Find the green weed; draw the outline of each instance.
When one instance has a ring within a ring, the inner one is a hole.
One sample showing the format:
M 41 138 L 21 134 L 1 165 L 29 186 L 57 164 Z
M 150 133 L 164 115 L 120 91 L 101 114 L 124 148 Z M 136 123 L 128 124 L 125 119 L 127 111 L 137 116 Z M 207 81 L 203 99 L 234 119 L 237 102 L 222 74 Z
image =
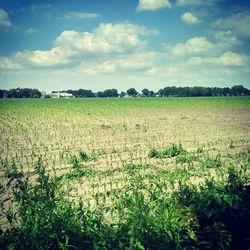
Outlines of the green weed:
M 61 191 L 60 186 L 61 186 L 56 177 L 51 177 L 45 173 L 45 168 L 39 160 L 35 166 L 36 174 L 36 180 L 32 181 L 26 176 L 14 167 L 6 173 L 8 180 L 7 188 L 12 192 L 13 198 L 11 202 L 12 206 L 9 206 L 9 210 L 5 213 L 8 223 L 8 229 L 0 235 L 0 245 L 1 249 L 72 249 L 76 247 L 80 249 L 85 245 L 89 245 L 86 240 L 86 237 L 83 231 L 82 224 L 85 219 L 83 213 L 79 213 L 75 202 L 70 202 L 65 199 L 65 193 Z
M 202 166 L 205 168 L 218 168 L 222 167 L 221 154 L 219 154 L 221 153 L 217 154 L 215 158 L 212 158 L 208 156 L 202 161 Z
M 181 144 L 177 145 L 175 144 L 171 144 L 169 147 L 162 151 L 158 151 L 155 149 L 151 149 L 149 152 L 148 156 L 151 158 L 166 158 L 173 157 L 177 156 L 181 154 L 185 154 L 186 152 L 186 150 L 184 150 Z

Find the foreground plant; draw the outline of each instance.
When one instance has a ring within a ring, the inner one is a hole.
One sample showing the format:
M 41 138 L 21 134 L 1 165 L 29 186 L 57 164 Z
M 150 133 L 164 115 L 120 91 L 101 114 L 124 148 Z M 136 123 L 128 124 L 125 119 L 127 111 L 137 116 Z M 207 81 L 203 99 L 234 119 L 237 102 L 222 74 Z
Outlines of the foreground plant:
M 154 149 L 151 149 L 148 156 L 151 158 L 163 158 L 174 157 L 179 155 L 183 155 L 187 153 L 188 152 L 184 149 L 183 148 L 181 144 L 178 145 L 173 143 L 169 147 L 162 151 L 159 151 L 153 148 Z
M 31 179 L 18 170 L 14 165 L 4 173 L 8 181 L 7 186 L 14 195 L 8 210 L 4 212 L 8 222 L 8 228 L 0 237 L 0 243 L 1 249 L 73 249 L 78 246 L 80 249 L 90 244 L 86 239 L 82 226 L 84 219 L 84 213 L 78 209 L 78 205 L 65 199 L 65 193 L 61 191 L 57 177 L 51 177 L 45 173 L 45 168 L 39 160 L 35 168 L 36 180 L 31 181 Z
M 185 167 L 186 159 L 194 156 L 185 151 L 186 157 L 179 162 L 178 168 L 170 170 L 156 168 L 152 165 L 140 165 L 131 164 L 124 166 L 123 170 L 126 174 L 126 183 L 120 188 L 114 184 L 114 179 L 109 179 L 111 190 L 99 192 L 93 188 L 91 196 L 96 205 L 86 202 L 68 200 L 69 192 L 65 190 L 64 184 L 59 177 L 47 175 L 45 168 L 40 160 L 36 164 L 34 177 L 30 177 L 17 169 L 14 164 L 4 172 L 7 180 L 7 189 L 12 192 L 13 198 L 7 209 L 2 202 L 2 208 L 8 224 L 4 230 L 0 231 L 0 249 L 7 249 L 146 249 L 165 249 L 169 250 L 186 249 L 248 249 L 250 236 L 246 228 L 250 225 L 249 200 L 250 193 L 248 171 L 248 160 L 247 155 L 240 167 L 231 163 L 226 165 L 219 157 L 215 158 L 221 163 L 221 167 L 204 168 L 203 161 L 196 161 L 197 165 L 190 170 Z M 79 173 L 83 166 L 77 161 L 72 161 L 72 174 Z M 201 176 L 203 181 L 197 184 L 192 182 L 193 177 Z M 104 176 L 112 177 L 112 173 L 103 172 Z M 108 203 L 102 203 L 101 200 L 108 200 Z M 209 175 L 211 169 L 214 176 Z

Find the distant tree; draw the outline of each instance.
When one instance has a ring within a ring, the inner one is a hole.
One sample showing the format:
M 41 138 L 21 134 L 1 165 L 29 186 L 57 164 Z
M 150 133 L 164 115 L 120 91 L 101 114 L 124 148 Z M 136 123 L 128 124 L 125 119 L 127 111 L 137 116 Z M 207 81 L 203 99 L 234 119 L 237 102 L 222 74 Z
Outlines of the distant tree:
M 71 94 L 75 96 L 76 97 L 80 98 L 91 97 L 95 97 L 95 94 L 90 90 L 82 89 L 74 90 L 68 89 L 70 90 L 64 91 L 61 92 L 66 92 Z
M 215 96 L 220 96 L 221 93 L 220 88 L 216 87 L 213 87 L 212 90 L 212 95 Z
M 8 93 L 7 97 L 10 98 L 18 98 L 18 96 L 19 88 L 15 89 L 10 89 L 8 92 Z
M 106 97 L 118 97 L 118 93 L 117 89 L 106 89 L 105 91 L 104 89 L 103 96 Z
M 35 92 L 27 88 L 23 88 L 25 89 L 19 89 L 18 96 L 20 98 L 25 98 L 34 97 L 32 96 Z
M 91 90 L 79 89 L 78 92 L 78 97 L 94 97 L 95 96 L 93 92 Z
M 164 87 L 166 88 L 162 89 L 162 96 L 167 96 L 171 95 L 171 87 Z
M 212 96 L 212 89 L 208 87 L 206 88 L 204 88 L 205 97 L 206 96 Z
M 40 91 L 36 89 L 24 88 L 18 88 L 14 89 L 10 89 L 9 91 L 4 91 L 4 96 L 8 98 L 37 98 L 41 97 L 41 93 Z
M 197 97 L 202 95 L 202 91 L 201 87 L 196 86 L 191 88 L 190 87 L 190 92 L 191 96 Z
M 127 90 L 127 94 L 130 96 L 135 96 L 139 93 L 134 89 L 136 88 L 131 88 Z
M 223 95 L 226 96 L 230 96 L 231 94 L 231 89 L 228 87 L 224 87 L 222 90 Z
M 156 95 L 152 89 L 150 92 L 149 90 L 149 95 L 150 97 L 154 97 Z
M 118 93 L 117 89 L 105 89 L 107 90 L 97 92 L 96 95 L 98 97 L 118 97 Z
M 121 90 L 120 97 L 122 97 L 126 96 L 126 92 L 122 91 Z
M 66 91 L 63 90 L 62 92 L 66 92 L 71 94 L 75 96 L 76 97 L 77 97 L 76 94 L 77 90 L 72 90 L 70 89 Z M 52 91 L 52 93 L 53 93 L 53 92 Z
M 94 97 L 94 93 L 90 90 L 80 89 L 77 91 L 77 95 L 80 97 Z
M 170 91 L 170 95 L 173 96 L 177 96 L 178 95 L 177 90 L 177 88 L 175 86 L 171 86 Z
M 96 94 L 96 97 L 102 97 L 100 98 L 104 97 L 104 95 L 102 91 L 98 91 Z
M 8 98 L 9 92 L 8 90 L 2 90 L 3 92 L 3 98 Z
M 95 97 L 95 94 L 90 90 L 86 90 L 86 97 Z
M 177 89 L 178 95 L 178 96 L 185 97 L 183 96 L 187 96 L 187 97 L 191 95 L 190 91 L 190 87 L 180 87 Z
M 250 95 L 250 91 L 242 86 L 243 85 L 238 85 L 233 87 L 231 88 L 233 89 L 228 88 L 208 87 L 195 86 L 193 87 L 178 87 L 172 86 L 170 87 L 168 86 L 158 91 L 158 95 L 163 96 L 213 96 L 217 96 L 238 95 Z
M 0 98 L 3 98 L 4 94 L 4 91 L 0 89 Z
M 141 92 L 142 92 L 142 95 L 146 97 L 150 96 L 150 91 L 148 89 L 144 88 Z
M 159 89 L 157 93 L 160 97 L 164 96 L 163 93 L 163 89 Z
M 232 87 L 231 90 L 232 95 L 238 96 L 241 95 L 249 95 L 249 90 L 245 88 L 241 85 L 236 85 Z
M 31 92 L 30 95 L 31 98 L 40 98 L 42 95 L 40 91 L 36 89 L 31 89 L 30 92 Z

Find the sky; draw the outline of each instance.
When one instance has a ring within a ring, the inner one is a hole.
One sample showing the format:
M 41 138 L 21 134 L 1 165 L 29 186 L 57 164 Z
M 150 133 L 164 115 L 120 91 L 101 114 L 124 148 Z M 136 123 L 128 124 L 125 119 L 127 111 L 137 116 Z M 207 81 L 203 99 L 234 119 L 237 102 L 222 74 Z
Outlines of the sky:
M 19 87 L 36 88 L 45 91 L 75 89 L 81 88 L 96 91 L 115 88 L 121 91 L 133 87 L 139 90 L 146 88 L 156 91 L 167 86 L 192 86 L 229 87 L 240 84 L 250 89 L 250 0 L 55 0 L 51 1 L 43 0 L 0 0 L 0 89 L 7 89 Z

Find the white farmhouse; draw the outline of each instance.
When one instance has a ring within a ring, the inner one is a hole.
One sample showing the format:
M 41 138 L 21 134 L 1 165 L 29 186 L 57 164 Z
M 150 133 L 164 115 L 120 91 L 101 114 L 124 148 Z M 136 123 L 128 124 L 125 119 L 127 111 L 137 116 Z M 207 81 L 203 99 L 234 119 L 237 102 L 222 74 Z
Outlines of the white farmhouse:
M 72 93 L 62 92 L 55 92 L 51 94 L 51 98 L 74 98 L 74 95 L 70 94 Z

